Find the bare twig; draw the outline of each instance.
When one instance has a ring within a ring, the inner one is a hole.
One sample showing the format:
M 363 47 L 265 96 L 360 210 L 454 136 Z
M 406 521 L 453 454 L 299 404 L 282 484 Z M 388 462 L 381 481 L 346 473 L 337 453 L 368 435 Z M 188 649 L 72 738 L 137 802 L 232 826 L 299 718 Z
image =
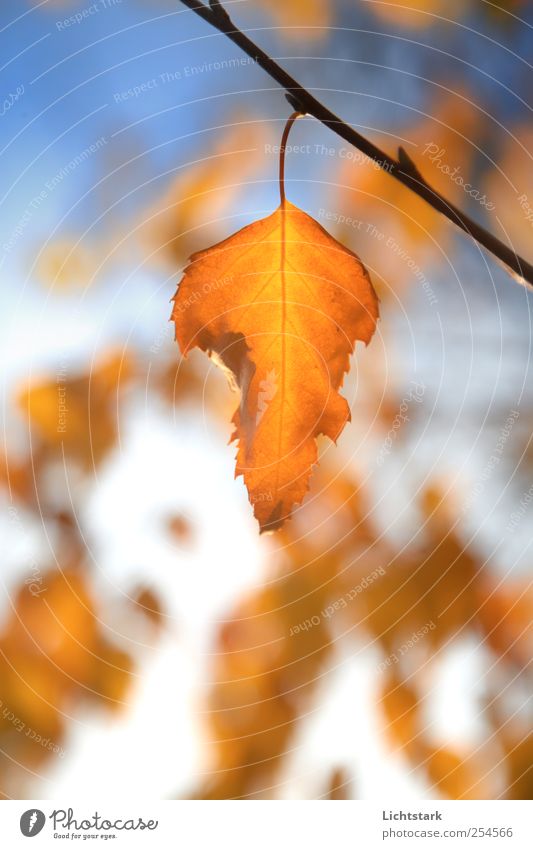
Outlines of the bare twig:
M 502 263 L 513 276 L 533 288 L 533 266 L 518 255 L 512 249 L 474 221 L 427 184 L 417 167 L 403 148 L 399 147 L 398 160 L 393 159 L 332 112 L 303 87 L 235 25 L 219 0 L 209 0 L 209 6 L 197 0 L 181 0 L 182 3 L 229 38 L 285 89 L 287 98 L 293 109 L 301 113 L 311 115 L 328 127 L 347 142 L 362 152 L 395 178 L 464 231 Z

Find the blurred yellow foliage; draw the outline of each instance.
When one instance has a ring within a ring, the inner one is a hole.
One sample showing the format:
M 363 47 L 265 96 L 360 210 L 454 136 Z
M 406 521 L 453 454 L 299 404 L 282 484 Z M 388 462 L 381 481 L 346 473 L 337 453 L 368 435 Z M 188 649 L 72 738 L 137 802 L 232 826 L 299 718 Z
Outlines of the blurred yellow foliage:
M 100 624 L 85 570 L 76 565 L 69 565 L 61 570 L 37 571 L 20 586 L 13 599 L 11 611 L 0 632 L 0 746 L 3 756 L 0 762 L 0 778 L 3 792 L 10 787 L 19 792 L 25 769 L 34 769 L 54 754 L 64 758 L 64 744 L 69 720 L 81 701 L 97 702 L 106 708 L 116 710 L 123 705 L 132 679 L 133 661 L 130 655 L 108 641 L 100 629 Z
M 261 120 L 255 123 L 236 114 L 233 120 L 224 127 L 217 128 L 209 153 L 189 162 L 180 170 L 168 189 L 152 208 L 145 211 L 139 227 L 141 236 L 153 258 L 161 258 L 174 266 L 183 264 L 193 252 L 205 244 L 205 228 L 209 228 L 209 241 L 216 234 L 222 233 L 221 227 L 225 225 L 225 216 L 232 207 L 239 194 L 246 190 L 249 180 L 253 177 L 257 178 L 259 166 L 264 162 L 263 151 L 271 132 Z
M 334 18 L 334 8 L 333 4 L 324 0 L 257 0 L 257 5 L 274 19 L 275 24 L 278 28 L 278 34 L 288 41 L 301 42 L 309 42 L 321 40 L 327 36 L 327 28 L 332 25 Z
M 509 128 L 509 133 L 498 161 L 498 167 L 491 168 L 487 175 L 485 187 L 487 195 L 495 199 L 495 213 L 491 218 L 492 227 L 496 235 L 504 241 L 509 243 L 515 251 L 528 257 L 531 253 L 531 247 L 533 243 L 533 171 L 531 157 L 533 146 L 533 128 L 529 125 L 519 125 Z
M 415 280 L 411 268 L 412 262 L 421 267 L 425 248 L 446 256 L 454 230 L 453 225 L 424 201 L 361 155 L 354 151 L 354 158 L 344 158 L 340 166 L 335 191 L 336 208 L 343 214 L 354 216 L 356 209 L 363 224 L 357 229 L 346 227 L 337 229 L 336 234 L 364 256 L 369 269 L 378 271 L 391 285 L 380 289 L 380 295 L 386 296 Z M 484 120 L 482 114 L 473 104 L 474 99 L 466 91 L 435 93 L 430 115 L 419 118 L 411 125 L 398 131 L 406 150 L 431 188 L 441 192 L 447 200 L 465 209 L 469 197 L 461 186 L 445 171 L 457 169 L 457 174 L 468 182 L 476 143 L 483 129 Z M 390 146 L 386 139 L 381 146 L 386 150 Z M 480 206 L 478 218 L 484 214 Z M 398 151 L 388 151 L 395 157 Z
M 438 23 L 439 19 L 448 20 L 458 20 L 466 14 L 469 4 L 473 0 L 366 0 L 366 4 L 376 16 L 385 22 L 397 26 L 413 29 L 425 29 Z
M 209 697 L 207 734 L 212 778 L 199 793 L 208 798 L 269 797 L 269 789 L 298 719 L 316 686 L 319 674 L 329 654 L 330 636 L 326 620 L 318 617 L 324 597 L 321 587 L 324 567 L 328 572 L 333 564 L 329 562 L 313 566 L 285 570 L 242 602 L 233 613 L 231 620 L 220 629 L 213 672 L 214 683 Z M 317 616 L 317 624 L 307 629 L 299 627 L 307 618 Z
M 132 357 L 126 353 L 110 352 L 98 361 L 88 374 L 71 377 L 65 369 L 58 374 L 55 380 L 35 380 L 29 388 L 19 392 L 19 407 L 27 415 L 30 428 L 34 431 L 45 451 L 52 451 L 61 458 L 61 451 L 90 470 L 101 461 L 115 443 L 117 435 L 117 405 L 123 391 L 133 378 L 135 367 Z M 36 445 L 34 450 L 38 456 L 39 446 Z
M 96 269 L 96 258 L 83 245 L 63 240 L 48 244 L 41 253 L 35 271 L 35 277 L 48 288 L 56 293 L 66 291 L 73 288 L 84 288 L 92 283 Z

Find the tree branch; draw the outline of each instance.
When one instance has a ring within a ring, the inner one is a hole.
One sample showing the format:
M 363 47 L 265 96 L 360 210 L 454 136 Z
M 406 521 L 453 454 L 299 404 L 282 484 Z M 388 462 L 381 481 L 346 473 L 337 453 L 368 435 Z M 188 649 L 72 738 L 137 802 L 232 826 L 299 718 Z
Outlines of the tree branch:
M 312 116 L 375 162 L 384 170 L 464 231 L 502 263 L 519 282 L 529 284 L 528 288 L 533 288 L 533 266 L 484 228 L 479 225 L 427 184 L 414 163 L 403 148 L 399 147 L 398 160 L 393 159 L 328 109 L 240 30 L 235 25 L 219 0 L 209 0 L 209 6 L 197 0 L 180 0 L 183 4 L 225 35 L 259 65 L 269 75 L 285 89 L 288 101 L 295 110 Z

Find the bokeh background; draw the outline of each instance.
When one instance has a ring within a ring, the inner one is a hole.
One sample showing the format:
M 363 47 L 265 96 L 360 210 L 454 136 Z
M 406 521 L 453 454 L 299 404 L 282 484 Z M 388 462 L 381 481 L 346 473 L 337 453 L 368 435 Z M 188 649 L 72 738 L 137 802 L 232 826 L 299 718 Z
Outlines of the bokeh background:
M 309 147 L 287 156 L 287 196 L 364 259 L 381 300 L 381 322 L 369 349 L 358 346 L 344 390 L 353 412 L 337 448 L 324 441 L 308 498 L 281 532 L 260 536 L 241 480 L 235 481 L 230 417 L 239 400 L 215 365 L 197 353 L 182 361 L 169 323 L 170 301 L 189 255 L 273 210 L 278 202 L 276 146 L 290 110 L 280 90 L 253 62 L 177 2 L 4 0 L 0 9 L 2 55 L 0 301 L 3 425 L 0 465 L 0 794 L 5 798 L 82 799 L 90 797 L 326 799 L 531 798 L 533 783 L 532 687 L 533 389 L 531 370 L 532 296 L 464 235 L 311 118 L 297 122 L 290 143 Z M 334 111 L 393 155 L 401 143 L 429 182 L 530 260 L 533 256 L 532 4 L 526 0 L 305 0 L 234 0 L 226 4 L 235 21 Z

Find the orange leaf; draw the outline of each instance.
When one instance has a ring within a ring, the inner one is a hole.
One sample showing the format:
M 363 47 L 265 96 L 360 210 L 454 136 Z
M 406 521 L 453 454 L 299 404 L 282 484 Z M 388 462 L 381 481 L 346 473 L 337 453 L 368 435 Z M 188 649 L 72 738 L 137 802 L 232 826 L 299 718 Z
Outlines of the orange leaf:
M 279 528 L 308 490 L 312 466 L 317 460 L 316 436 L 324 434 L 336 441 L 350 417 L 348 402 L 338 393 L 357 339 L 369 343 L 375 329 L 379 304 L 368 275 L 357 256 L 334 240 L 318 223 L 285 199 L 273 214 L 246 227 L 224 241 L 193 256 L 175 296 L 173 314 L 177 340 L 184 355 L 196 346 L 213 355 L 234 379 L 241 392 L 241 403 L 233 419 L 236 428 L 233 438 L 239 440 L 236 475 L 242 475 L 262 531 Z

